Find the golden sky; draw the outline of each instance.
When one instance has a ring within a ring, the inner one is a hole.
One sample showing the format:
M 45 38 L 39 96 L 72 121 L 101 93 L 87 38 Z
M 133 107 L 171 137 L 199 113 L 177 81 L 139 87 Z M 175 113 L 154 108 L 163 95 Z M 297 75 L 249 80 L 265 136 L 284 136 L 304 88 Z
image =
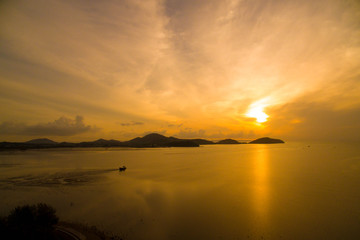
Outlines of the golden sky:
M 111 1 L 81 0 L 2 0 L 0 7 L 0 141 L 20 141 L 44 136 L 59 141 L 93 140 L 99 138 L 125 140 L 151 132 L 158 132 L 168 136 L 187 138 L 198 137 L 212 139 L 230 138 L 249 139 L 265 136 L 278 137 L 287 140 L 360 140 L 360 2 L 356 0 L 228 0 L 115 0 Z

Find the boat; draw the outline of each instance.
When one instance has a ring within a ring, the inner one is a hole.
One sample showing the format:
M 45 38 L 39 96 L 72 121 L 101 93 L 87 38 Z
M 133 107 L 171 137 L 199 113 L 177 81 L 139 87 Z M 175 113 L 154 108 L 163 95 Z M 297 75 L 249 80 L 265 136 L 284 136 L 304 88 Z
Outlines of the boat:
M 122 172 L 120 171 L 125 171 L 126 170 L 126 166 L 121 166 L 123 167 L 119 167 L 119 171 Z

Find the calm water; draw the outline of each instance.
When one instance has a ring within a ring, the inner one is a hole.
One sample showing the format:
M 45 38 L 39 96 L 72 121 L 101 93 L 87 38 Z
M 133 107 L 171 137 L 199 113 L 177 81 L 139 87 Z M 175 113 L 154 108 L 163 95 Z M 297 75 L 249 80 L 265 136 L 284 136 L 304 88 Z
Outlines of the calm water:
M 220 145 L 195 148 L 139 149 L 106 149 L 40 150 L 0 153 L 0 214 L 5 215 L 12 208 L 20 204 L 43 202 L 49 203 L 56 208 L 62 220 L 83 222 L 120 235 L 127 239 L 360 239 L 360 145 L 318 144 L 287 143 L 279 145 Z M 124 172 L 119 173 L 116 168 L 125 164 L 128 169 Z

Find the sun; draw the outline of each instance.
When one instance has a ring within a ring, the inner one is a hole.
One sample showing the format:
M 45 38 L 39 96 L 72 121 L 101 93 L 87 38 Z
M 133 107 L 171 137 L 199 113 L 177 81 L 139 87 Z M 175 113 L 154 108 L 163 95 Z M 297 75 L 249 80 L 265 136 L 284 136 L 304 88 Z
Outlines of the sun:
M 251 104 L 248 111 L 245 115 L 248 117 L 252 118 L 256 118 L 256 120 L 259 124 L 260 123 L 266 122 L 269 115 L 267 115 L 264 111 L 264 109 L 266 105 L 261 102 L 257 102 L 252 104 Z
M 247 116 L 252 118 L 256 118 L 256 121 L 260 123 L 266 122 L 268 117 L 269 117 L 264 111 L 263 113 L 263 109 L 260 107 L 256 107 L 258 108 L 254 108 L 250 109 L 246 115 Z

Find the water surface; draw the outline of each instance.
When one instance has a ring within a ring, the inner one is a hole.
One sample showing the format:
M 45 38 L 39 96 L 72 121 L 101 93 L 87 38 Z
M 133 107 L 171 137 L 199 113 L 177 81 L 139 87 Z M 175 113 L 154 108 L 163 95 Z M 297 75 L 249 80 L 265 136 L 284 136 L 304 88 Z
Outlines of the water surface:
M 5 216 L 15 205 L 45 202 L 55 207 L 61 220 L 83 222 L 120 235 L 127 239 L 360 239 L 360 146 L 355 144 L 319 144 L 287 143 L 271 145 L 217 145 L 192 148 L 130 149 L 66 149 L 5 152 L 0 153 L 0 214 Z M 127 172 L 117 172 L 117 167 L 127 165 Z

